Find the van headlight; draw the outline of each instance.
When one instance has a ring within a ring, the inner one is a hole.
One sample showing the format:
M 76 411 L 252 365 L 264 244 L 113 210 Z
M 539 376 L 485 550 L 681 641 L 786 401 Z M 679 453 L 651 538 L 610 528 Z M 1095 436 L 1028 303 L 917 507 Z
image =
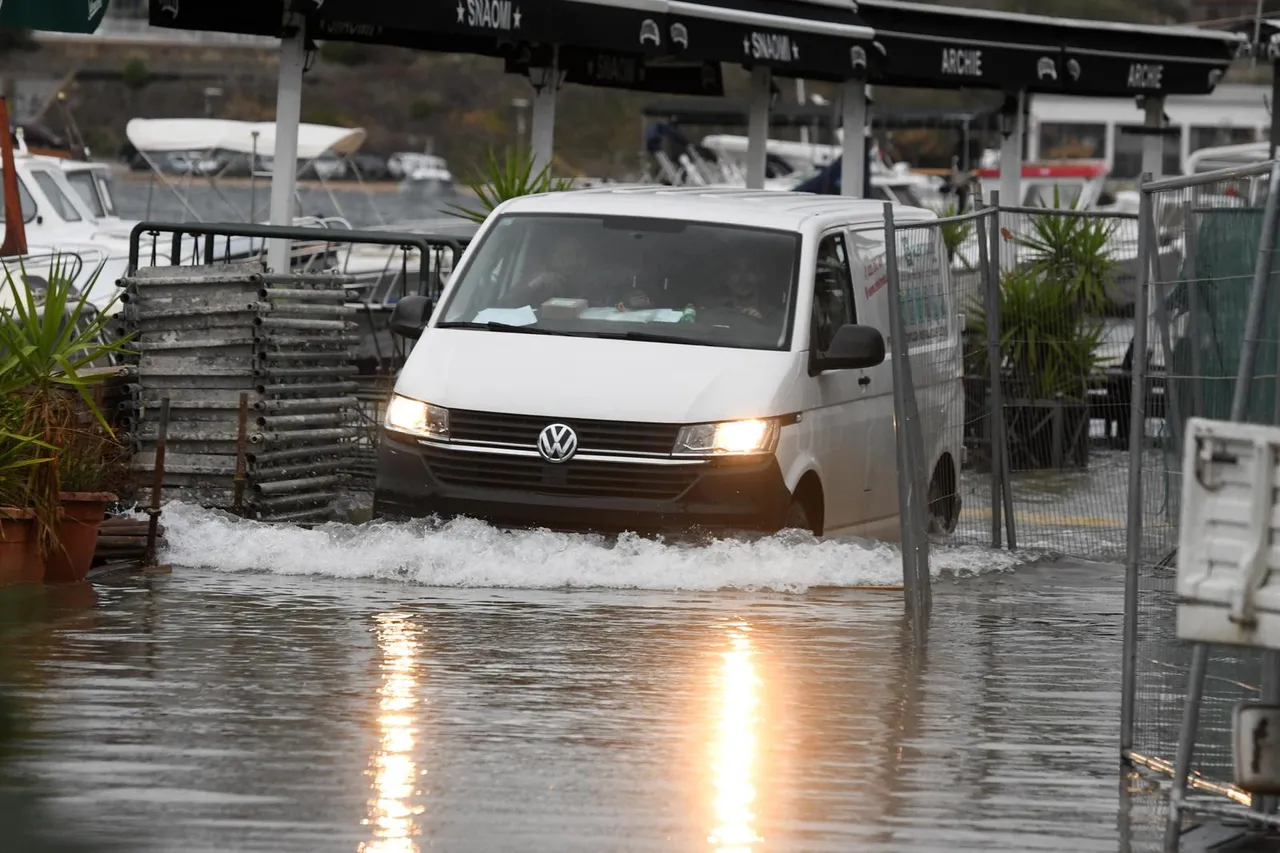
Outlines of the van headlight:
M 402 433 L 435 439 L 445 440 L 449 439 L 449 413 L 447 409 L 397 394 L 393 394 L 387 408 L 384 425 L 387 429 Z
M 678 435 L 674 450 L 674 455 L 697 455 L 701 456 L 742 455 L 772 452 L 776 446 L 779 426 L 777 419 L 751 419 L 684 426 Z

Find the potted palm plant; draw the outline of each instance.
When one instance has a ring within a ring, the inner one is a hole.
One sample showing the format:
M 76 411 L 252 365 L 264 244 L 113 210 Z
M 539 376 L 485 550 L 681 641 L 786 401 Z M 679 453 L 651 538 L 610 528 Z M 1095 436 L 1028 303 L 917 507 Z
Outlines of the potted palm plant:
M 1002 228 L 1004 240 L 1016 243 L 1024 252 L 1022 263 L 1002 276 L 1000 291 L 1000 348 L 1005 407 L 1004 413 L 1012 470 L 1086 467 L 1088 463 L 1089 417 L 1088 389 L 1097 367 L 1103 328 L 1098 316 L 1107 309 L 1118 265 L 1111 256 L 1109 245 L 1113 221 L 1048 212 L 1034 215 L 1027 233 L 1016 235 Z M 980 299 L 968 305 L 969 327 L 976 342 L 986 341 L 986 314 Z M 985 348 L 975 345 L 966 355 L 966 365 L 977 378 L 989 375 Z
M 0 586 L 16 583 L 30 582 L 39 583 L 44 579 L 44 559 L 39 550 L 35 515 L 27 506 L 25 490 L 31 466 L 51 464 L 50 448 L 30 437 L 16 434 L 24 414 L 20 401 L 13 397 L 0 399 Z
M 56 258 L 47 277 L 35 286 L 23 266 L 16 271 L 6 266 L 3 293 L 10 304 L 0 307 L 0 399 L 17 401 L 23 408 L 17 435 L 29 436 L 47 450 L 52 462 L 27 466 L 21 495 L 34 522 L 37 545 L 51 580 L 82 580 L 91 563 L 99 526 L 114 495 L 104 490 L 113 475 L 107 458 L 85 461 L 85 454 L 104 453 L 114 434 L 90 391 L 109 374 L 95 368 L 114 355 L 125 352 L 126 338 L 110 339 L 105 312 L 97 312 L 86 298 L 101 271 L 101 267 L 90 276 L 82 293 L 73 286 L 73 262 Z

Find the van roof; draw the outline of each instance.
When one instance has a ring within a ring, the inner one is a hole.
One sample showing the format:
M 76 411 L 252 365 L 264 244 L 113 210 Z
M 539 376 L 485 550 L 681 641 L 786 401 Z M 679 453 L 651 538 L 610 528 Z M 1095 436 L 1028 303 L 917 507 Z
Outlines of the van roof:
M 833 195 L 731 188 L 673 187 L 662 185 L 610 185 L 600 187 L 519 197 L 503 205 L 502 212 L 637 216 L 719 223 L 802 232 L 808 226 L 823 227 L 841 223 L 882 222 L 885 202 Z M 936 219 L 936 214 L 926 209 L 894 204 L 895 222 L 916 222 Z

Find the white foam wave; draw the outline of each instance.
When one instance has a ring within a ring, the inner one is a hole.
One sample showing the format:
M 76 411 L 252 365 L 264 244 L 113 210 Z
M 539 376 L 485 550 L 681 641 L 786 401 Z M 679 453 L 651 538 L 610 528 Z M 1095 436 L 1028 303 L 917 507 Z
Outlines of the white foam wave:
M 627 534 L 614 538 L 540 530 L 526 531 L 502 530 L 468 518 L 442 524 L 374 522 L 358 525 L 332 524 L 311 529 L 248 522 L 223 513 L 172 503 L 163 510 L 167 544 L 166 561 L 171 565 L 233 572 L 264 571 L 281 574 L 388 579 L 441 587 L 553 589 L 565 587 L 660 590 L 756 589 L 799 593 L 813 587 L 893 586 L 901 583 L 900 552 L 892 546 L 855 539 L 826 540 L 790 533 L 755 539 L 721 539 L 704 544 L 672 543 Z M 1025 560 L 1017 555 L 973 547 L 934 547 L 933 572 L 965 575 L 1007 570 Z

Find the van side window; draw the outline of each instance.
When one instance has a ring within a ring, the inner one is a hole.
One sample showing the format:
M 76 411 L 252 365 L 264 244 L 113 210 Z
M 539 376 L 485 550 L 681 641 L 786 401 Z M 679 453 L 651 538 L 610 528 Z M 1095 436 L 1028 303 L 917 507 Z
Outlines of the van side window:
M 811 348 L 819 353 L 824 353 L 829 347 L 837 330 L 843 325 L 856 322 L 850 271 L 847 252 L 843 236 L 837 233 L 825 236 L 819 244 L 815 272 L 815 288 L 813 304 L 813 333 Z

